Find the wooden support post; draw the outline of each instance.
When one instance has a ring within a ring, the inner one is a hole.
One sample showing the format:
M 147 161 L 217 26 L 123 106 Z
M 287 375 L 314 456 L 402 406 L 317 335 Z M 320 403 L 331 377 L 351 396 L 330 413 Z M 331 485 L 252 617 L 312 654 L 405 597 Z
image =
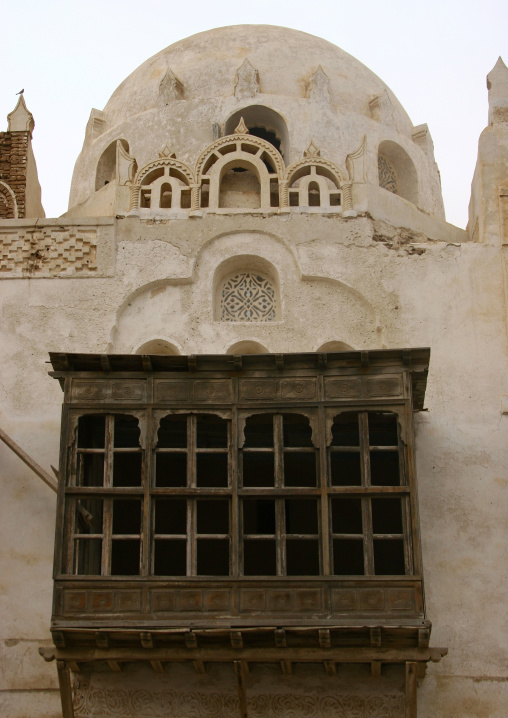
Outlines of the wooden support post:
M 324 661 L 324 665 L 326 674 L 330 676 L 336 676 L 337 672 L 336 665 L 334 661 Z
M 58 486 L 51 475 L 47 472 L 33 459 L 7 434 L 0 428 L 0 439 L 40 478 L 54 491 L 58 492 Z
M 231 631 L 230 634 L 230 638 L 231 644 L 233 648 L 243 648 L 243 637 L 241 631 Z
M 286 660 L 282 660 L 281 662 L 281 666 L 282 674 L 285 675 L 290 675 L 293 673 L 291 661 Z
M 417 663 L 408 661 L 405 665 L 405 718 L 417 718 Z
M 285 630 L 281 629 L 276 629 L 274 633 L 275 637 L 275 644 L 277 648 L 285 648 L 287 644 L 286 643 L 286 635 Z
M 382 665 L 380 661 L 372 661 L 371 664 L 371 675 L 374 677 L 380 677 L 381 675 L 381 669 Z
M 108 663 L 109 668 L 114 672 L 118 673 L 122 672 L 121 664 L 117 661 L 109 660 Z
M 57 667 L 60 693 L 62 709 L 62 718 L 74 718 L 74 714 L 71 683 L 70 678 L 70 670 L 66 662 L 62 661 L 57 661 Z
M 150 662 L 153 669 L 156 673 L 162 674 L 165 672 L 164 669 L 162 662 L 155 660 L 150 661 Z
M 239 702 L 239 712 L 240 718 L 248 718 L 247 709 L 247 701 L 245 679 L 245 669 L 242 661 L 236 660 L 234 662 L 234 666 Z
M 192 662 L 196 673 L 201 674 L 206 674 L 206 667 L 204 662 L 200 660 L 195 660 Z
M 69 661 L 68 664 L 69 667 L 72 672 L 76 673 L 80 673 L 81 671 L 79 664 L 80 663 L 78 663 L 74 661 Z

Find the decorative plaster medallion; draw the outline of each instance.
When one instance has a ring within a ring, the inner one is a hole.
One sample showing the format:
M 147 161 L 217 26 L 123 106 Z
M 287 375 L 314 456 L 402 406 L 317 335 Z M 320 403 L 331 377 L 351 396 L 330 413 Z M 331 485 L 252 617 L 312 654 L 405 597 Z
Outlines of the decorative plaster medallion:
M 263 322 L 275 320 L 275 292 L 272 282 L 260 275 L 247 272 L 241 272 L 225 281 L 221 294 L 221 321 L 238 322 Z
M 237 99 L 242 99 L 254 97 L 259 91 L 259 77 L 258 72 L 251 64 L 247 58 L 236 73 L 234 94 Z

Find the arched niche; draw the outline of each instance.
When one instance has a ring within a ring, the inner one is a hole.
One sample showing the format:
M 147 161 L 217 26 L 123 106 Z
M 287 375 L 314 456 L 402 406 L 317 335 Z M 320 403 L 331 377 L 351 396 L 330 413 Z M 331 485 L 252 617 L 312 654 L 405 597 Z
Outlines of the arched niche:
M 416 205 L 418 204 L 418 178 L 415 166 L 412 160 L 406 151 L 399 145 L 392 141 L 387 140 L 381 142 L 378 148 L 378 178 L 379 186 L 411 202 Z
M 345 342 L 335 341 L 329 341 L 320 346 L 316 351 L 320 353 L 331 353 L 349 351 L 354 351 L 354 348 Z
M 151 210 L 150 214 L 159 210 L 163 213 L 191 208 L 191 186 L 193 182 L 193 176 L 189 167 L 175 158 L 166 159 L 162 158 L 148 164 L 139 171 L 135 182 L 140 185 L 139 206 L 141 210 Z
M 341 185 L 345 182 L 339 168 L 328 160 L 314 158 L 301 160 L 291 165 L 286 170 L 289 203 L 290 207 L 299 207 L 308 208 L 317 207 L 327 210 L 334 208 L 342 208 L 342 196 Z
M 222 170 L 220 179 L 218 208 L 224 208 L 260 209 L 261 205 L 261 183 L 258 168 L 254 166 L 248 161 L 237 161 L 232 166 L 226 165 Z
M 224 261 L 217 269 L 214 276 L 214 317 L 215 321 L 232 322 L 269 322 L 279 320 L 281 315 L 280 306 L 280 294 L 278 273 L 275 267 L 268 261 L 260 257 L 252 255 L 240 255 Z
M 175 345 L 168 341 L 163 339 L 155 338 L 144 343 L 135 350 L 135 354 L 151 354 L 174 355 L 180 355 L 181 353 Z
M 227 120 L 224 127 L 224 135 L 233 135 L 242 117 L 251 135 L 259 137 L 269 142 L 279 151 L 283 158 L 287 159 L 289 152 L 289 136 L 287 124 L 284 118 L 276 111 L 264 105 L 250 105 L 239 110 L 233 113 Z
M 116 180 L 117 168 L 117 142 L 119 141 L 127 154 L 129 151 L 129 145 L 126 140 L 118 138 L 114 140 L 103 152 L 100 157 L 97 165 L 95 187 L 95 191 L 99 190 L 103 187 L 111 182 Z
M 226 353 L 232 355 L 243 355 L 266 354 L 270 353 L 266 347 L 260 343 L 254 340 L 244 340 L 237 342 L 230 347 L 229 347 Z

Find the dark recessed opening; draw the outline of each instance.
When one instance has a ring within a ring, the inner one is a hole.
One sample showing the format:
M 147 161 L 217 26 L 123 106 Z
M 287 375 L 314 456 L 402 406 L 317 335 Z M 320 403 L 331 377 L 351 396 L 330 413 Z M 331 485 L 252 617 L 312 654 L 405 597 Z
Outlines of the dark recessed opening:
M 228 486 L 228 457 L 227 453 L 198 453 L 196 456 L 196 485 L 199 487 L 209 487 L 224 488 Z
M 346 412 L 340 414 L 334 418 L 334 422 L 332 428 L 332 446 L 350 446 L 359 447 L 360 444 L 359 433 L 358 412 Z
M 398 451 L 370 451 L 371 478 L 371 484 L 378 486 L 396 486 L 400 485 L 399 465 L 399 456 Z
M 172 415 L 161 418 L 158 433 L 158 439 L 157 448 L 187 448 L 187 418 L 184 416 Z
M 243 451 L 243 486 L 255 488 L 258 487 L 274 487 L 274 453 L 260 452 L 252 453 Z
M 130 448 L 139 447 L 139 441 L 140 431 L 137 418 L 132 416 L 124 415 L 116 415 L 114 418 L 114 448 Z
M 295 576 L 314 575 L 319 575 L 319 543 L 317 539 L 286 539 L 286 553 L 287 575 Z
M 275 534 L 275 501 L 270 499 L 257 499 L 245 499 L 243 502 L 243 534 L 264 534 L 271 535 Z
M 276 545 L 275 540 L 265 539 L 244 539 L 244 575 L 268 576 L 272 576 L 276 575 Z
M 249 134 L 262 139 L 268 142 L 281 154 L 281 141 L 279 140 L 274 132 L 264 127 L 252 127 L 248 126 Z
M 285 499 L 285 512 L 286 534 L 318 534 L 317 499 Z
M 363 539 L 335 539 L 333 542 L 333 553 L 334 575 L 364 575 L 363 543 Z
M 361 461 L 359 452 L 348 452 L 334 451 L 330 453 L 331 471 L 331 478 L 332 486 L 361 486 Z
M 205 575 L 226 576 L 230 574 L 229 565 L 229 539 L 197 539 L 197 571 L 198 575 Z
M 402 539 L 374 539 L 374 562 L 376 575 L 405 575 L 404 548 Z
M 141 501 L 137 499 L 115 499 L 113 502 L 113 534 L 140 534 L 141 520 Z
M 273 414 L 262 414 L 252 416 L 247 418 L 244 433 L 245 439 L 244 448 L 274 448 L 273 423 Z
M 156 456 L 156 486 L 169 488 L 184 487 L 187 485 L 187 453 L 158 453 Z
M 401 499 L 395 498 L 376 498 L 372 500 L 372 512 L 373 534 L 402 534 L 402 514 Z
M 111 564 L 111 575 L 139 575 L 140 553 L 140 543 L 139 539 L 113 539 L 112 543 Z
M 229 501 L 224 499 L 211 500 L 207 499 L 197 499 L 197 534 L 229 534 Z
M 104 454 L 82 454 L 78 453 L 77 462 L 77 482 L 79 486 L 102 486 L 104 478 Z
M 352 499 L 333 498 L 331 502 L 332 508 L 332 530 L 334 534 L 363 534 L 363 529 L 362 512 L 361 499 L 356 498 Z
M 154 575 L 175 576 L 186 576 L 186 539 L 157 539 L 154 543 Z
M 184 499 L 157 499 L 155 503 L 155 534 L 178 534 L 185 535 L 187 531 L 187 501 Z
M 80 416 L 78 423 L 78 448 L 105 448 L 105 416 L 90 415 Z
M 287 487 L 316 487 L 316 456 L 315 452 L 302 452 L 294 453 L 286 451 L 284 454 L 284 485 Z
M 132 487 L 141 486 L 142 480 L 142 456 L 140 452 L 134 453 L 129 452 L 127 453 L 115 453 L 113 460 L 113 486 L 117 486 Z

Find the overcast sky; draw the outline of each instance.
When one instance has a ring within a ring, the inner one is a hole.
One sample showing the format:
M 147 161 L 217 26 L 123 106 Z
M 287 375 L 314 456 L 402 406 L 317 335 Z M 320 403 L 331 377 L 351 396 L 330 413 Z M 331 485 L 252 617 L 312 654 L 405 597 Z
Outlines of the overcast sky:
M 0 52 L 3 70 L 0 81 L 0 130 L 7 130 L 7 116 L 17 101 L 15 93 L 24 87 L 26 103 L 36 122 L 33 144 L 42 190 L 42 199 L 48 218 L 66 212 L 73 165 L 81 149 L 85 128 L 92 107 L 102 109 L 117 86 L 141 63 L 165 47 L 192 34 L 220 26 L 239 24 L 268 24 L 286 26 L 320 36 L 346 50 L 376 73 L 394 92 L 415 124 L 428 123 L 434 142 L 436 159 L 440 167 L 447 220 L 465 228 L 479 134 L 487 123 L 488 102 L 485 78 L 500 54 L 508 65 L 508 0 L 428 0 L 419 3 L 398 0 L 310 0 L 242 2 L 238 0 L 189 1 L 159 0 L 89 0 L 85 2 L 27 0 L 3 4 L 1 16 Z

